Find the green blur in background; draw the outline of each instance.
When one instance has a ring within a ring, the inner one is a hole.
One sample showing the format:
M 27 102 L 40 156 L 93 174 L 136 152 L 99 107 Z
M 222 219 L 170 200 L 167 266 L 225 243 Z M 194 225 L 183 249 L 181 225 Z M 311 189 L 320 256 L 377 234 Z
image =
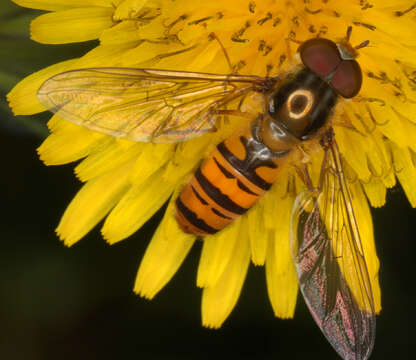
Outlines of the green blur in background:
M 0 0 L 0 151 L 2 166 L 0 180 L 1 197 L 0 238 L 0 360 L 180 359 L 208 359 L 226 356 L 230 359 L 339 359 L 315 324 L 300 297 L 294 320 L 281 320 L 274 317 L 267 297 L 264 268 L 251 266 L 238 304 L 221 330 L 202 329 L 200 317 L 201 290 L 196 288 L 196 274 L 201 244 L 196 245 L 172 281 L 150 302 L 133 294 L 132 289 L 140 261 L 162 214 L 156 214 L 153 219 L 129 239 L 112 246 L 107 245 L 96 229 L 71 248 L 67 248 L 55 237 L 54 230 L 66 206 L 81 186 L 72 173 L 73 165 L 46 167 L 37 159 L 36 150 L 48 132 L 46 125 L 49 114 L 13 117 L 4 97 L 18 81 L 33 72 L 60 61 L 80 56 L 95 46 L 96 42 L 57 46 L 37 44 L 29 39 L 29 21 L 42 12 L 21 8 L 5 0 Z M 383 309 L 378 319 L 376 345 L 371 359 L 415 359 L 415 326 L 415 234 L 416 218 L 401 189 L 397 186 L 388 194 L 388 204 L 383 208 L 373 210 L 377 247 L 381 263 L 380 277 Z

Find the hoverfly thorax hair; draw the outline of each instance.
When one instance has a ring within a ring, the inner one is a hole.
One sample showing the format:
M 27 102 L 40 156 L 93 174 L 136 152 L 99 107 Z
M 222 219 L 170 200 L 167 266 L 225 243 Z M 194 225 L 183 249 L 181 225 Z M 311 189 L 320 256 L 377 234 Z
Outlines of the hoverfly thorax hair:
M 351 98 L 357 95 L 361 87 L 362 81 L 362 71 L 356 59 L 357 51 L 346 42 L 336 43 L 327 39 L 315 38 L 301 44 L 299 52 L 304 67 L 285 82 L 269 96 L 267 114 L 263 122 L 263 140 L 272 149 L 276 148 L 277 144 L 281 145 L 283 138 L 293 143 L 293 138 L 303 142 L 321 130 L 325 128 L 339 96 L 346 98 Z
M 294 78 L 282 85 L 270 98 L 269 102 L 268 115 L 282 126 L 284 130 L 299 140 L 305 140 L 324 126 L 337 100 L 337 94 L 321 77 L 308 69 L 305 68 L 296 74 Z

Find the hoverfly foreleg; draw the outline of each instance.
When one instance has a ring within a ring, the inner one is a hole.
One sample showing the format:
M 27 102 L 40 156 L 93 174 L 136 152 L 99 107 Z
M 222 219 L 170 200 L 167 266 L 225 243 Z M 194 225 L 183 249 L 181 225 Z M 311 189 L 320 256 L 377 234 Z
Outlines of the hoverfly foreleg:
M 288 36 L 285 40 L 286 44 L 286 48 L 287 56 L 290 62 L 293 62 L 293 57 L 291 48 L 290 43 L 293 42 L 298 45 L 302 44 L 303 42 L 294 38 L 293 36 Z
M 212 40 L 216 40 L 219 44 L 223 52 L 226 59 L 228 65 L 230 69 L 230 74 L 234 74 L 237 72 L 234 72 L 233 66 L 232 66 L 230 58 L 226 50 L 226 49 L 218 37 L 214 32 L 211 32 L 209 35 L 209 39 Z
M 238 110 L 231 110 L 225 109 L 215 110 L 215 114 L 220 115 L 228 115 L 237 116 L 253 120 L 253 114 L 251 113 L 245 112 Z

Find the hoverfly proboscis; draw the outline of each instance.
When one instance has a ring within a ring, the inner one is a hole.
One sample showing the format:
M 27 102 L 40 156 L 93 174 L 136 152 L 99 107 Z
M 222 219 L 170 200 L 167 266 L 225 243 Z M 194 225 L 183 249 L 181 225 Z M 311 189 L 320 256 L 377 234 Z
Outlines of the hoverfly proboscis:
M 341 157 L 332 131 L 331 114 L 339 98 L 353 98 L 359 92 L 362 82 L 361 68 L 355 59 L 357 51 L 348 44 L 348 38 L 338 43 L 322 38 L 313 38 L 302 43 L 298 49 L 303 65 L 299 70 L 285 77 L 263 77 L 232 74 L 225 75 L 164 70 L 108 67 L 73 70 L 58 74 L 45 81 L 38 91 L 39 102 L 63 119 L 92 130 L 133 141 L 171 143 L 183 141 L 214 130 L 218 119 L 225 114 L 234 112 L 226 107 L 254 93 L 262 97 L 265 110 L 239 131 L 217 145 L 213 153 L 203 161 L 176 199 L 176 218 L 181 229 L 185 232 L 197 235 L 213 234 L 221 230 L 253 206 L 279 178 L 280 168 L 291 165 L 286 159 L 303 144 L 310 142 L 320 144 L 324 151 L 319 187 L 313 188 L 308 181 L 308 173 L 304 177 L 308 190 L 297 197 L 292 212 L 291 248 L 301 291 L 312 316 L 332 346 L 346 360 L 368 359 L 373 346 L 375 335 L 375 312 L 372 291 L 358 228 L 351 203 L 351 197 L 343 171 Z

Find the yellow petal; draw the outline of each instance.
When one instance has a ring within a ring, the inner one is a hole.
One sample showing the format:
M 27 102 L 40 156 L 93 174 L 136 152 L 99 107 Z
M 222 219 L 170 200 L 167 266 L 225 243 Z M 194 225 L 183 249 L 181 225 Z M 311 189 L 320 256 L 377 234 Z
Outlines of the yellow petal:
M 363 187 L 371 203 L 379 207 L 384 201 L 386 188 L 395 184 L 395 170 L 412 204 L 416 205 L 415 163 L 416 159 L 416 102 L 414 84 L 416 34 L 413 11 L 400 16 L 395 12 L 410 9 L 413 3 L 408 0 L 373 0 L 369 8 L 359 2 L 310 2 L 306 12 L 305 2 L 245 1 L 241 3 L 213 0 L 203 4 L 181 0 L 171 1 L 145 0 L 15 0 L 21 5 L 59 12 L 42 16 L 33 22 L 33 37 L 41 41 L 57 43 L 79 41 L 98 37 L 102 44 L 70 65 L 78 68 L 94 66 L 155 66 L 168 69 L 225 73 L 230 72 L 221 44 L 209 35 L 215 33 L 225 48 L 233 66 L 243 73 L 263 75 L 270 69 L 271 76 L 292 68 L 296 62 L 288 59 L 288 54 L 293 54 L 295 47 L 287 48 L 285 39 L 291 34 L 301 41 L 316 35 L 333 39 L 344 36 L 347 25 L 355 25 L 351 40 L 354 46 L 367 38 L 371 45 L 360 50 L 360 62 L 364 77 L 360 96 L 345 103 L 346 119 L 350 118 L 357 131 L 336 130 L 340 147 L 351 173 L 348 179 L 355 179 L 355 171 L 360 179 L 366 181 Z M 73 215 L 63 231 L 72 243 L 105 213 L 117 191 L 117 184 L 108 184 L 114 188 L 107 197 L 106 178 L 130 163 L 132 167 L 122 174 L 125 186 L 131 188 L 111 214 L 102 231 L 113 242 L 124 238 L 141 226 L 169 196 L 170 192 L 192 172 L 214 143 L 222 140 L 230 127 L 242 124 L 228 116 L 218 126 L 218 132 L 174 147 L 120 143 L 114 139 L 106 139 L 53 117 L 48 125 L 54 133 L 40 148 L 41 158 L 49 164 L 67 162 L 89 155 L 76 169 L 78 176 L 92 186 L 95 181 L 102 181 L 102 185 L 86 190 L 80 205 L 71 205 L 82 218 Z M 254 263 L 262 265 L 266 261 L 266 272 L 269 294 L 276 315 L 284 318 L 293 316 L 297 293 L 296 278 L 289 251 L 288 226 L 294 194 L 304 187 L 291 171 L 285 174 L 262 201 L 232 227 L 225 229 L 223 236 L 229 235 L 228 243 L 219 241 L 220 235 L 206 239 L 198 273 L 198 285 L 205 287 L 202 306 L 204 325 L 219 327 L 234 305 L 242 286 L 250 255 Z M 193 237 L 182 233 L 177 225 L 171 200 L 167 213 L 144 258 L 137 279 L 135 291 L 152 298 L 174 274 L 193 243 Z M 379 309 L 378 262 L 373 243 L 371 218 L 361 185 L 358 179 L 351 185 L 353 198 L 378 309 Z M 15 113 L 29 114 L 44 110 L 37 101 L 36 92 L 41 82 L 51 75 L 68 69 L 58 64 L 17 85 L 8 97 Z M 84 217 L 89 206 L 87 199 L 104 196 L 107 200 L 93 208 L 93 215 Z M 317 185 L 321 161 L 314 158 L 310 168 L 312 182 Z M 394 142 L 386 148 L 386 138 Z M 137 156 L 136 164 L 130 162 Z
M 399 180 L 408 199 L 412 207 L 416 207 L 416 170 L 412 158 L 410 150 L 407 148 L 401 148 L 391 142 L 391 146 L 393 157 L 394 166 L 396 173 L 396 175 Z
M 202 69 L 208 67 L 213 61 L 216 56 L 220 53 L 220 57 L 222 56 L 223 65 L 228 66 L 226 59 L 219 46 L 215 41 L 212 41 L 206 45 L 203 50 L 199 51 L 199 53 L 193 60 L 189 65 L 190 68 L 195 68 Z
M 116 206 L 108 216 L 102 229 L 102 233 L 105 239 L 111 244 L 120 241 L 129 236 L 139 229 L 167 200 L 173 191 L 175 185 L 165 182 L 161 175 L 163 168 L 137 186 L 133 186 L 121 199 Z
M 251 258 L 252 262 L 256 265 L 264 265 L 265 261 L 268 244 L 268 234 L 267 230 L 265 226 L 265 216 L 274 216 L 274 215 L 265 213 L 263 199 L 261 199 L 259 203 L 254 206 L 247 214 L 248 227 L 249 239 L 250 240 Z
M 368 182 L 363 184 L 364 189 L 368 199 L 369 199 L 370 203 L 373 207 L 380 207 L 384 205 L 386 200 L 386 187 L 384 183 L 379 179 L 372 179 Z
M 152 0 L 123 0 L 117 8 L 114 14 L 114 19 L 118 21 L 128 19 L 140 19 L 141 16 L 149 18 L 151 14 L 147 13 L 143 14 L 142 10 L 146 7 L 147 8 L 160 8 L 160 3 L 156 1 Z
M 114 25 L 112 18 L 114 9 L 110 7 L 86 7 L 84 8 L 69 9 L 42 15 L 33 20 L 31 27 L 31 35 L 32 39 L 38 42 L 48 44 L 61 44 L 86 41 L 96 39 L 100 36 L 103 30 Z
M 245 238 L 241 239 L 240 225 L 242 221 L 242 218 L 240 218 L 216 234 L 205 236 L 203 242 L 203 247 L 198 268 L 197 281 L 197 287 L 211 287 L 215 286 L 230 262 L 234 256 L 235 247 Z
M 144 145 L 140 154 L 137 158 L 135 165 L 132 170 L 129 178 L 131 183 L 136 185 L 141 183 L 164 165 L 171 158 L 173 151 L 174 145 L 170 144 L 153 144 L 149 143 Z
M 101 134 L 90 131 L 87 129 L 62 120 L 54 126 L 59 124 L 59 128 L 55 132 L 48 136 L 37 150 L 40 158 L 46 165 L 59 165 L 64 164 L 78 160 L 88 155 L 95 148 L 105 147 L 111 142 L 111 138 Z
M 336 131 L 340 137 L 340 141 L 343 137 L 345 141 L 342 152 L 343 156 L 353 168 L 360 178 L 368 182 L 367 178 L 361 174 L 362 168 L 366 166 L 372 176 L 380 178 L 386 176 L 391 170 L 391 157 L 389 153 L 382 133 L 376 123 L 373 115 L 370 106 L 366 106 L 360 103 L 350 103 L 349 106 L 344 106 L 348 117 L 355 129 L 341 128 L 336 126 Z M 359 144 L 358 150 L 354 148 Z M 350 140 L 350 144 L 348 144 L 348 137 Z M 358 166 L 361 162 L 362 167 Z
M 36 95 L 38 90 L 42 83 L 55 74 L 68 70 L 72 65 L 76 63 L 76 60 L 70 60 L 58 63 L 41 70 L 30 75 L 18 83 L 10 92 L 7 96 L 7 99 L 12 110 L 15 115 L 30 115 L 47 110 L 39 102 Z
M 76 195 L 66 210 L 56 230 L 57 233 L 66 245 L 70 246 L 79 240 L 93 228 L 97 223 L 103 219 L 114 205 L 118 202 L 120 198 L 127 190 L 129 186 L 127 180 L 127 176 L 132 164 L 131 162 L 127 164 L 87 182 Z
M 355 131 L 345 128 L 337 127 L 335 128 L 336 134 L 336 140 L 339 147 L 340 151 L 343 155 L 348 163 L 354 170 L 361 179 L 367 181 L 371 178 L 371 173 L 368 168 L 366 154 L 368 150 L 368 139 L 364 136 Z M 355 146 L 351 146 L 352 143 Z
M 414 23 L 411 19 L 401 18 L 398 22 L 398 17 L 394 15 L 394 11 L 380 11 L 380 6 L 374 6 L 363 11 L 361 11 L 361 5 L 357 2 L 342 2 L 339 11 L 341 18 L 344 18 L 347 22 L 351 23 L 355 20 L 353 35 L 354 36 L 353 40 L 357 39 L 366 39 L 365 35 L 370 36 L 370 41 L 377 43 L 382 42 L 383 44 L 393 42 L 393 41 L 406 43 L 406 41 L 414 44 L 415 36 L 407 29 L 414 27 Z M 375 24 L 377 29 L 382 29 L 382 31 L 373 31 L 367 27 Z M 397 49 L 393 48 L 393 53 L 397 53 Z M 396 10 L 399 4 L 395 4 Z M 361 21 L 365 23 L 362 26 L 360 22 Z M 412 3 L 409 2 L 409 8 Z M 378 52 L 382 53 L 379 48 Z M 334 20 L 337 21 L 336 17 Z
M 262 204 L 264 208 L 263 213 L 263 220 L 265 228 L 275 231 L 276 227 L 280 226 L 280 219 L 276 215 L 276 211 L 280 211 L 280 206 L 285 204 L 281 202 L 282 197 L 284 200 L 293 190 L 293 177 L 290 171 L 289 166 L 283 168 L 281 173 L 276 182 L 268 193 L 267 192 L 262 200 Z M 291 206 L 287 210 L 290 214 L 291 210 Z
M 230 314 L 236 303 L 240 294 L 247 272 L 250 261 L 250 252 L 249 241 L 247 235 L 247 231 L 243 225 L 237 236 L 239 240 L 234 249 L 232 257 L 215 285 L 204 288 L 202 298 L 202 322 L 204 326 L 211 328 L 219 328 Z
M 146 298 L 151 299 L 168 283 L 180 266 L 193 245 L 195 240 L 195 236 L 185 233 L 179 228 L 174 215 L 175 210 L 173 196 L 162 221 L 152 239 L 141 262 L 134 286 L 134 292 Z
M 163 176 L 165 180 L 171 183 L 180 183 L 184 177 L 189 177 L 196 169 L 202 158 L 206 157 L 211 151 L 213 147 L 212 142 L 212 137 L 208 135 L 203 137 L 190 140 L 182 143 L 178 143 L 175 147 L 175 152 L 171 159 L 167 165 Z
M 275 316 L 285 319 L 293 317 L 296 304 L 298 289 L 297 277 L 291 256 L 289 238 L 291 209 L 293 205 L 294 198 L 289 195 L 284 198 L 280 198 L 276 200 L 276 209 L 274 215 L 278 223 L 274 232 L 270 230 L 269 234 L 270 238 L 266 262 L 266 277 L 268 293 L 269 297 Z
M 379 261 L 377 255 L 375 246 L 373 225 L 370 211 L 367 200 L 359 182 L 350 185 L 352 204 L 360 235 L 365 259 L 367 267 L 373 295 L 376 314 L 379 313 L 381 309 L 381 294 L 379 282 Z M 361 289 L 354 289 L 353 287 L 352 292 L 356 294 L 360 294 Z
M 102 46 L 117 45 L 128 43 L 135 43 L 137 47 L 139 45 L 142 39 L 138 30 L 138 26 L 137 21 L 132 20 L 130 21 L 126 20 L 119 23 L 108 29 L 104 30 L 100 37 L 100 43 Z
M 134 61 L 134 66 L 143 68 L 154 67 L 161 69 L 173 69 L 165 64 L 160 65 L 160 61 L 164 59 L 172 58 L 170 61 L 176 62 L 176 70 L 180 69 L 183 62 L 177 54 L 181 52 L 185 53 L 189 50 L 179 43 L 169 44 L 171 43 L 162 42 L 155 45 L 156 40 L 152 39 L 144 42 L 130 50 L 126 51 L 123 55 L 122 61 L 126 62 L 130 62 Z
M 137 143 L 121 139 L 109 138 L 110 142 L 104 146 L 95 147 L 93 152 L 90 152 L 89 156 L 85 159 L 75 168 L 75 172 L 80 180 L 84 182 L 101 175 L 108 171 L 115 169 L 126 163 L 136 159 L 142 150 L 144 145 L 143 143 Z
M 400 114 L 393 108 L 388 105 L 392 102 L 389 96 L 386 100 L 375 101 L 367 106 L 369 111 L 368 116 L 371 117 L 373 124 L 377 124 L 377 129 L 386 137 L 401 146 L 416 147 L 416 126 L 407 118 Z M 377 98 L 377 94 L 371 94 L 370 96 Z M 376 89 L 376 85 L 373 84 L 372 89 Z
M 388 188 L 393 188 L 396 184 L 396 177 L 394 172 L 393 169 L 386 175 L 386 176 L 382 178 L 382 180 L 387 189 Z
M 68 9 L 80 7 L 87 7 L 96 6 L 111 7 L 118 4 L 121 0 L 58 0 L 60 1 L 54 0 L 11 0 L 15 3 L 23 7 L 42 10 L 55 11 Z
M 29 115 L 47 110 L 39 103 L 36 95 L 39 88 L 44 81 L 56 74 L 73 69 L 100 66 L 126 66 L 130 63 L 124 64 L 120 63 L 124 51 L 132 47 L 128 44 L 114 46 L 99 46 L 89 52 L 81 58 L 66 61 L 55 64 L 30 75 L 18 83 L 7 96 L 8 102 L 15 115 Z

